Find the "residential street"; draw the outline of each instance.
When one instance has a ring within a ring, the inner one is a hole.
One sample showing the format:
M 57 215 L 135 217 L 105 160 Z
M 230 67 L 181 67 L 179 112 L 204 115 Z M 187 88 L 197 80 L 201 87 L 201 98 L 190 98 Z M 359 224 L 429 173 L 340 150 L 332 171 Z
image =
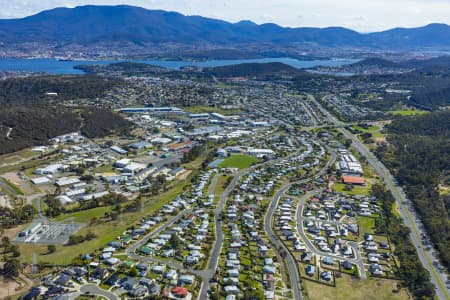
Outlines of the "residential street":
M 354 148 L 362 154 L 366 158 L 368 162 L 383 179 L 386 185 L 390 190 L 396 201 L 397 206 L 406 226 L 411 229 L 410 237 L 422 264 L 430 273 L 431 281 L 435 286 L 437 295 L 439 299 L 450 299 L 449 291 L 445 286 L 444 278 L 433 264 L 433 259 L 430 255 L 421 245 L 421 234 L 426 234 L 423 230 L 422 232 L 417 228 L 421 227 L 418 221 L 413 218 L 409 210 L 412 209 L 412 205 L 406 197 L 404 192 L 400 186 L 394 184 L 395 179 L 389 171 L 379 159 L 377 159 L 365 145 L 359 141 L 359 139 L 345 129 L 342 125 L 346 125 L 343 122 L 339 121 L 326 110 L 322 106 L 317 100 L 311 97 L 316 106 L 326 115 L 329 121 L 339 127 L 339 131 L 343 133 L 345 137 L 351 139 Z

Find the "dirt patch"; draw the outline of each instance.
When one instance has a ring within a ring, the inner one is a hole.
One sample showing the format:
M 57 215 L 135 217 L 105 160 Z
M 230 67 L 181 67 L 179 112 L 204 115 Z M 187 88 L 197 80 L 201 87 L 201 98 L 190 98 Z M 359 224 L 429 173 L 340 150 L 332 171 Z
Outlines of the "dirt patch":
M 6 278 L 0 278 L 0 299 L 4 299 L 8 297 L 9 296 L 23 292 L 24 291 L 20 291 L 27 285 L 22 285 L 18 282 L 14 280 L 4 279 Z
M 20 232 L 27 226 L 25 225 L 21 225 L 13 228 L 7 229 L 4 230 L 3 234 L 0 235 L 1 237 L 5 236 L 9 238 L 12 241 L 19 233 Z
M 16 185 L 18 186 L 22 184 L 23 182 L 15 172 L 7 172 L 9 173 L 5 173 L 1 176 Z

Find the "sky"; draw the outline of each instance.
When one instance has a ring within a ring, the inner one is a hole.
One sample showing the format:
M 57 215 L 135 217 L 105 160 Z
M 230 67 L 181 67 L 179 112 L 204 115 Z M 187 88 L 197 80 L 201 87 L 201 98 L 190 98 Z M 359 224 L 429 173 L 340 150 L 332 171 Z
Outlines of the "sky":
M 188 15 L 198 15 L 235 22 L 242 20 L 250 20 L 259 24 L 264 23 L 276 23 L 283 26 L 296 27 L 317 27 L 342 26 L 362 32 L 374 32 L 396 27 L 417 27 L 432 23 L 443 23 L 450 24 L 450 0 L 80 0 L 76 1 L 66 0 L 0 0 L 0 18 L 19 18 L 34 14 L 43 10 L 59 7 L 72 7 L 89 4 L 102 5 L 112 5 L 125 4 L 144 7 L 150 9 L 159 9 L 175 11 Z

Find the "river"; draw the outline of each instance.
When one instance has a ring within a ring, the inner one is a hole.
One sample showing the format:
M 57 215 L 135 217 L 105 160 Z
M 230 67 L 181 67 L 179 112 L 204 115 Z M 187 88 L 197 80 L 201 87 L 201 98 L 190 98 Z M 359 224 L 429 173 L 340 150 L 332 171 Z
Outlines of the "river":
M 41 72 L 53 74 L 83 74 L 83 71 L 74 69 L 74 66 L 81 65 L 102 65 L 126 61 L 151 64 L 152 65 L 173 69 L 177 69 L 188 66 L 207 67 L 212 67 L 232 65 L 244 63 L 259 63 L 280 62 L 294 67 L 300 69 L 312 68 L 318 66 L 339 66 L 353 63 L 359 61 L 356 59 L 339 59 L 317 60 L 301 60 L 290 58 L 273 58 L 251 59 L 227 60 L 212 60 L 195 62 L 189 61 L 150 60 L 102 60 L 92 61 L 82 60 L 62 61 L 52 58 L 38 58 L 34 59 L 14 58 L 0 58 L 0 71 L 14 71 Z

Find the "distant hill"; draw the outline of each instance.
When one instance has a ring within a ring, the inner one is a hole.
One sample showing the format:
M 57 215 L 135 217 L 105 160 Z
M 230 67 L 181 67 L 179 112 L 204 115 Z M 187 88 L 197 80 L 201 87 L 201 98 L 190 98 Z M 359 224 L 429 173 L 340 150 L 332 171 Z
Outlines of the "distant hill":
M 270 63 L 247 63 L 225 66 L 209 68 L 204 69 L 204 73 L 220 77 L 262 77 L 274 75 L 283 76 L 295 76 L 304 72 L 291 66 L 282 63 L 276 62 L 272 62 Z
M 391 68 L 396 68 L 400 67 L 400 65 L 394 62 L 385 59 L 379 58 L 368 58 L 363 60 L 362 60 L 351 65 L 351 66 L 356 67 L 372 67 Z
M 143 48 L 162 44 L 193 45 L 200 50 L 213 46 L 231 47 L 244 44 L 265 45 L 269 44 L 281 46 L 302 44 L 304 45 L 334 47 L 400 48 L 414 48 L 427 47 L 450 48 L 450 26 L 443 24 L 431 24 L 424 27 L 407 29 L 399 28 L 376 33 L 363 34 L 341 27 L 317 28 L 289 28 L 271 24 L 258 25 L 248 21 L 233 23 L 197 16 L 185 16 L 178 13 L 159 10 L 147 10 L 142 8 L 124 5 L 116 6 L 95 6 L 90 5 L 73 8 L 58 8 L 42 12 L 32 16 L 20 19 L 8 19 L 0 20 L 0 46 L 5 48 L 32 43 L 44 44 L 59 49 L 78 46 L 87 47 L 99 46 L 125 49 L 130 46 Z

